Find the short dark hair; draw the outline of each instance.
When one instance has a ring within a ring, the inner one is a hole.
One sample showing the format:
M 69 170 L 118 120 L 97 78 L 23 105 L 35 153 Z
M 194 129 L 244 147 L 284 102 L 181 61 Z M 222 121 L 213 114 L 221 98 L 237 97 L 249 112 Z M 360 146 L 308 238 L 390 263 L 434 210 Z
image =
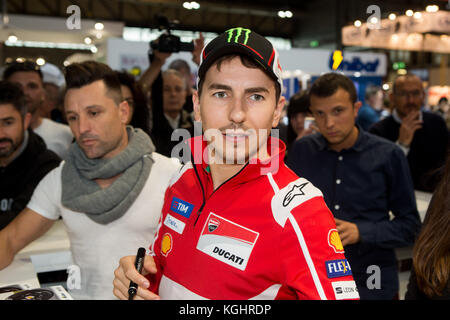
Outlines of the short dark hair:
M 103 81 L 107 90 L 106 94 L 115 101 L 118 106 L 123 100 L 121 92 L 120 82 L 117 74 L 106 64 L 94 61 L 87 61 L 80 63 L 74 63 L 64 68 L 64 72 L 66 84 L 66 90 L 74 89 L 78 89 L 99 80 Z
M 19 72 L 36 72 L 39 76 L 42 82 L 43 80 L 43 75 L 41 70 L 39 66 L 34 62 L 29 60 L 26 60 L 21 62 L 15 61 L 7 65 L 7 66 L 3 73 L 3 78 L 4 80 L 8 80 L 14 73 Z
M 27 109 L 25 101 L 24 94 L 20 86 L 14 83 L 13 83 L 4 80 L 0 82 L 0 104 L 12 104 L 15 109 L 21 114 L 23 118 L 27 112 Z
M 208 70 L 214 66 L 220 71 L 221 64 L 225 61 L 229 61 L 237 57 L 239 57 L 243 65 L 248 68 L 257 68 L 261 70 L 266 74 L 272 79 L 273 79 L 267 71 L 256 61 L 248 57 L 248 56 L 236 53 L 232 53 L 234 54 L 230 54 L 222 56 L 212 63 Z M 278 101 L 281 95 L 281 90 L 280 86 L 277 81 L 273 80 L 276 92 L 276 100 Z M 198 94 L 200 97 L 204 81 L 204 77 L 201 77 L 198 86 Z M 206 76 L 207 69 L 205 73 Z
M 289 103 L 287 109 L 287 114 L 288 118 L 290 118 L 295 115 L 299 113 L 303 113 L 306 114 L 310 112 L 309 107 L 310 104 L 308 94 L 306 91 L 300 91 L 296 93 L 289 99 Z
M 321 98 L 329 97 L 336 93 L 338 90 L 340 88 L 346 91 L 349 95 L 352 103 L 355 103 L 357 100 L 357 96 L 356 89 L 351 79 L 344 75 L 337 73 L 326 73 L 314 81 L 310 90 L 309 94 L 310 98 L 312 96 L 323 97 Z

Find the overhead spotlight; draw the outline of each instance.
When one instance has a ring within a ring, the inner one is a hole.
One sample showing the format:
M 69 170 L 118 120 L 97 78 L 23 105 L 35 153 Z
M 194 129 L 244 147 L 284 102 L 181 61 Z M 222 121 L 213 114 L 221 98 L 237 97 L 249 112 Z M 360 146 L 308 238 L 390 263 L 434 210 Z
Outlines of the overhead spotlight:
M 200 4 L 194 1 L 190 2 L 185 1 L 183 4 L 183 6 L 185 9 L 192 10 L 190 9 L 198 10 L 200 8 Z
M 409 17 L 413 16 L 414 13 L 413 10 L 410 9 L 406 11 L 405 14 L 405 15 Z
M 414 13 L 413 16 L 415 19 L 420 19 L 422 17 L 422 13 L 418 11 Z
M 101 32 L 97 32 L 99 33 L 95 33 L 97 34 L 95 35 L 97 39 L 99 39 L 100 40 L 103 36 Z
M 93 45 L 90 50 L 91 50 L 91 52 L 95 54 L 96 53 L 98 52 L 98 48 L 94 45 Z
M 46 62 L 44 58 L 40 57 L 36 59 L 36 64 L 40 66 L 43 66 Z
M 390 89 L 390 85 L 388 83 L 384 83 L 382 86 L 382 88 L 383 90 L 388 91 Z
M 439 6 L 437 5 L 429 5 L 426 7 L 426 11 L 429 12 L 435 12 L 439 11 Z
M 12 34 L 11 33 L 8 37 L 8 41 L 12 43 L 16 43 L 18 41 L 18 37 L 16 35 Z
M 361 28 L 362 22 L 359 20 L 355 20 L 354 22 L 354 26 L 359 28 L 360 26 Z
M 289 10 L 279 10 L 278 12 L 278 16 L 281 18 L 291 18 L 293 17 L 293 13 Z
M 374 17 L 370 18 L 369 22 L 372 24 L 377 24 L 379 20 L 378 19 L 377 17 Z
M 16 62 L 22 63 L 25 62 L 26 59 L 22 57 L 18 57 L 17 59 L 16 57 Z
M 389 14 L 388 18 L 390 19 L 388 20 L 394 21 L 396 18 L 396 14 L 395 13 L 391 13 L 392 14 Z
M 95 23 L 94 28 L 99 31 L 103 30 L 104 28 L 104 24 L 100 22 L 96 22 L 98 23 Z
M 90 44 L 92 43 L 92 39 L 89 37 L 85 37 L 84 40 L 85 44 L 89 45 Z

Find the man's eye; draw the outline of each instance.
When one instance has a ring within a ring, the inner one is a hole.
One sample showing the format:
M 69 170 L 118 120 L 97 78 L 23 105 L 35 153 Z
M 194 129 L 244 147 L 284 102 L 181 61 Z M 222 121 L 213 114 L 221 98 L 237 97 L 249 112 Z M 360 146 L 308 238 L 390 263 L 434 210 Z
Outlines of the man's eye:
M 217 92 L 212 95 L 215 97 L 220 98 L 224 98 L 228 95 L 224 92 Z
M 256 101 L 262 101 L 264 100 L 264 96 L 263 96 L 259 94 L 254 94 L 252 95 L 251 95 L 250 99 Z

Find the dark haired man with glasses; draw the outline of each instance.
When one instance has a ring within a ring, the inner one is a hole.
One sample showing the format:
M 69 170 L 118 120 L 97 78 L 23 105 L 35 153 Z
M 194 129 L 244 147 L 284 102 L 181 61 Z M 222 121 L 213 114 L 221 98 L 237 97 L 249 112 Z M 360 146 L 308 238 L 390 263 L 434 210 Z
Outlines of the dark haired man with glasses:
M 428 192 L 433 192 L 440 176 L 438 170 L 444 163 L 448 147 L 448 137 L 449 133 L 444 120 L 440 117 L 430 112 L 425 112 L 421 110 L 424 100 L 425 95 L 420 78 L 415 75 L 409 74 L 397 77 L 394 83 L 390 99 L 394 107 L 392 115 L 373 125 L 368 131 L 395 142 L 400 146 L 407 156 L 415 189 Z

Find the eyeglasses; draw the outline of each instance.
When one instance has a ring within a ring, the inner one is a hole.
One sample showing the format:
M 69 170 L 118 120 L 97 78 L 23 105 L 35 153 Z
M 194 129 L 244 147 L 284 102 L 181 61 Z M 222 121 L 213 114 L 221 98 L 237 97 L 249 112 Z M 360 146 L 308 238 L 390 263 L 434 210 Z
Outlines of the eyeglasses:
M 395 93 L 396 96 L 403 98 L 411 96 L 411 97 L 416 98 L 420 97 L 422 95 L 422 91 L 420 90 L 415 90 L 411 91 L 400 91 Z

